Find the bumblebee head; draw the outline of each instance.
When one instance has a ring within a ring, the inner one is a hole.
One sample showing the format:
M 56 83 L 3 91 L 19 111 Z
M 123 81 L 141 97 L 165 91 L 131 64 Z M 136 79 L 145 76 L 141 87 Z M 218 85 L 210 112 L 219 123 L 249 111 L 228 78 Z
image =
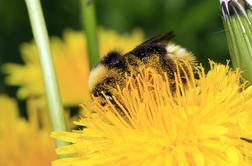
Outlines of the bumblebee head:
M 119 69 L 123 69 L 127 68 L 126 64 L 125 63 L 125 59 L 119 52 L 115 51 L 112 51 L 108 53 L 100 62 L 100 64 L 101 64 L 110 69 L 116 68 Z
M 93 91 L 95 87 L 111 74 L 111 71 L 116 70 L 126 70 L 127 67 L 125 58 L 118 52 L 116 51 L 111 51 L 98 63 L 94 69 L 92 69 L 91 74 L 90 72 L 88 83 L 90 92 L 91 91 Z

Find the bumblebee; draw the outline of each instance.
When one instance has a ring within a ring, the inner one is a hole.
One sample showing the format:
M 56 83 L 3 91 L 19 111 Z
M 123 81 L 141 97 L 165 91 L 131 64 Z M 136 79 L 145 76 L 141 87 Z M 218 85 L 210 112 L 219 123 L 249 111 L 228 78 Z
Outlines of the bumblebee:
M 193 65 L 195 61 L 195 58 L 192 53 L 181 47 L 177 45 L 172 43 L 171 40 L 174 36 L 173 32 L 168 32 L 154 37 L 144 42 L 132 50 L 123 55 L 116 51 L 109 52 L 96 66 L 91 72 L 89 78 L 88 85 L 89 83 L 89 88 L 94 97 L 104 97 L 103 93 L 112 101 L 113 93 L 109 90 L 118 86 L 122 88 L 125 86 L 125 81 L 127 75 L 131 74 L 132 70 L 137 69 L 141 65 L 148 67 L 152 67 L 161 72 L 166 72 L 170 80 L 175 80 L 175 72 L 182 72 L 178 70 L 175 64 L 175 61 L 186 61 Z M 174 91 L 175 85 L 171 85 L 172 91 Z

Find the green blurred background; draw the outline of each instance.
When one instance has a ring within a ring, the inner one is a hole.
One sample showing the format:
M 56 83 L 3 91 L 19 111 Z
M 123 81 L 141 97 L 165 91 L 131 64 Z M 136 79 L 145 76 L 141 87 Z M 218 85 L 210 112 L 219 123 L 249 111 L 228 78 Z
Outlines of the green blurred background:
M 144 32 L 147 38 L 156 34 L 173 30 L 176 35 L 175 41 L 179 44 L 191 51 L 197 56 L 198 61 L 206 65 L 209 59 L 224 63 L 229 57 L 223 27 L 219 10 L 219 0 L 143 0 L 139 1 L 135 0 L 95 0 L 96 5 L 97 19 L 98 26 L 109 28 L 121 33 L 127 33 L 136 28 L 141 28 Z M 19 47 L 22 42 L 26 42 L 32 40 L 32 34 L 28 16 L 24 0 L 0 0 L 0 65 L 6 62 L 15 62 L 22 63 L 19 51 Z M 48 29 L 49 35 L 61 36 L 64 29 L 69 28 L 77 30 L 81 30 L 80 13 L 80 0 L 41 0 Z M 3 74 L 1 74 L 0 81 L 0 93 L 6 92 L 14 94 L 15 90 L 11 90 L 4 85 L 3 80 Z

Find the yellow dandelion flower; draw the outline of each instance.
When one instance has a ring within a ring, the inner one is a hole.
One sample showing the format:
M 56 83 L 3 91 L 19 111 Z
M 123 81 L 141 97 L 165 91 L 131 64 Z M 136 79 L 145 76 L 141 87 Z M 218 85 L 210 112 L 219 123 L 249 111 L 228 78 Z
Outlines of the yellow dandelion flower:
M 69 30 L 64 31 L 63 40 L 55 37 L 51 39 L 51 46 L 54 63 L 55 63 L 56 73 L 58 79 L 60 92 L 62 96 L 64 105 L 75 105 L 83 102 L 89 95 L 87 82 L 89 73 L 89 69 L 86 42 L 83 33 Z M 4 70 L 8 75 L 6 79 L 7 83 L 10 85 L 20 86 L 16 95 L 21 99 L 29 97 L 36 97 L 43 96 L 44 90 L 39 61 L 38 52 L 33 41 L 32 43 L 26 43 L 21 45 L 21 54 L 25 63 L 24 65 L 18 64 L 5 64 Z M 108 31 L 101 28 L 98 32 L 100 51 L 101 55 L 105 55 L 109 51 L 116 49 L 120 50 L 124 52 L 131 49 L 136 45 L 143 41 L 143 33 L 138 30 L 133 32 L 132 35 L 120 35 L 112 31 Z M 114 48 L 115 42 L 118 47 Z
M 0 148 L 1 146 L 0 155 L 0 165 L 5 166 L 24 166 L 35 165 L 42 166 L 51 165 L 51 161 L 56 159 L 55 151 L 54 149 L 53 140 L 49 138 L 50 132 L 49 123 L 45 121 L 45 115 L 41 115 L 41 121 L 38 120 L 39 116 L 35 110 L 29 110 L 29 122 L 19 116 L 18 109 L 15 100 L 11 99 L 6 96 L 0 96 L 0 103 L 1 107 L 0 112 Z M 28 105 L 32 106 L 31 104 Z
M 76 125 L 85 126 L 84 130 L 69 132 L 54 132 L 52 136 L 73 143 L 70 145 L 56 149 L 58 154 L 72 154 L 72 157 L 57 160 L 53 162 L 54 166 L 87 165 L 85 166 L 126 165 L 159 166 L 163 165 L 172 166 L 211 166 L 216 165 L 223 166 L 227 165 L 240 166 L 251 165 L 252 149 L 252 144 L 244 140 L 252 138 L 251 110 L 252 102 L 252 93 L 251 88 L 245 83 L 240 83 L 240 72 L 236 71 L 231 71 L 227 66 L 216 64 L 211 61 L 211 70 L 205 74 L 203 67 L 197 66 L 195 72 L 199 79 L 194 78 L 193 70 L 189 65 L 184 76 L 188 82 L 185 86 L 181 80 L 182 75 L 176 74 L 175 85 L 176 83 L 176 91 L 171 90 L 169 81 L 165 75 L 161 75 L 151 68 L 139 69 L 138 74 L 128 77 L 126 87 L 121 89 L 114 90 L 113 103 L 108 98 L 105 107 L 101 106 L 96 99 L 90 104 L 84 106 L 95 112 L 86 112 L 85 117 L 76 122 Z M 118 109 L 124 112 L 124 116 L 118 113 Z

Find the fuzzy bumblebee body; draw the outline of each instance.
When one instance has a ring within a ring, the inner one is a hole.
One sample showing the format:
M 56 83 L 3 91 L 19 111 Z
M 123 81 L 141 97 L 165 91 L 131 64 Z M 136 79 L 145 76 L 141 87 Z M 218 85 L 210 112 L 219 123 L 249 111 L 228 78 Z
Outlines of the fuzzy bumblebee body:
M 175 88 L 172 84 L 176 72 L 180 72 L 183 74 L 181 71 L 177 71 L 178 69 L 175 64 L 175 61 L 179 63 L 184 61 L 188 62 L 193 65 L 195 61 L 195 59 L 193 55 L 185 49 L 181 47 L 170 42 L 170 41 L 174 36 L 172 32 L 169 32 L 152 38 L 148 40 L 141 44 L 131 51 L 123 55 L 119 53 L 114 51 L 107 54 L 90 73 L 89 82 L 89 88 L 92 94 L 96 97 L 101 97 L 105 94 L 108 98 L 112 98 L 113 94 L 112 95 L 111 89 L 116 88 L 116 86 L 123 87 L 125 86 L 125 80 L 126 76 L 130 74 L 140 66 L 149 67 L 155 68 L 158 72 L 166 72 L 169 79 L 171 83 L 171 88 Z

